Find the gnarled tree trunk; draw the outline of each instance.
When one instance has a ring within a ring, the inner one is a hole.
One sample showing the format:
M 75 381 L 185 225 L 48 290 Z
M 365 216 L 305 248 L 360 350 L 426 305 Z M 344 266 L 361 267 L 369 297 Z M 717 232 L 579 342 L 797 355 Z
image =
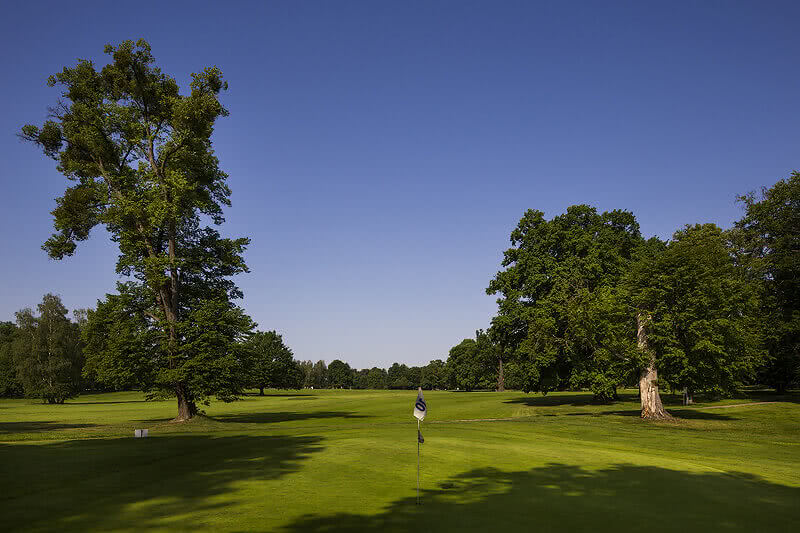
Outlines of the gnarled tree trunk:
M 641 417 L 644 419 L 652 419 L 659 420 L 672 419 L 672 417 L 663 407 L 658 388 L 658 379 L 655 360 L 655 355 L 648 345 L 647 338 L 646 327 L 650 320 L 650 316 L 639 313 L 637 316 L 637 342 L 639 349 L 643 351 L 648 356 L 649 360 L 647 367 L 643 369 L 640 375 L 639 384 L 641 407 Z
M 178 385 L 175 390 L 178 402 L 178 415 L 175 420 L 178 421 L 185 421 L 190 419 L 197 414 L 197 407 L 194 401 L 190 396 L 184 385 Z

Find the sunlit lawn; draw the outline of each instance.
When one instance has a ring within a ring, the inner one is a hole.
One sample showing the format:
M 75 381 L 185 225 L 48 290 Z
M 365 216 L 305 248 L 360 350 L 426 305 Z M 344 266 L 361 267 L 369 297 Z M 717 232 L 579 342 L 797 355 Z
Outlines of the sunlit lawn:
M 421 505 L 416 505 L 416 423 L 411 416 L 415 391 L 271 391 L 267 397 L 250 396 L 233 404 L 214 403 L 206 409 L 208 416 L 181 425 L 169 422 L 176 412 L 174 402 L 144 402 L 140 393 L 119 393 L 83 396 L 62 406 L 45 406 L 30 400 L 0 400 L 0 530 L 88 530 L 195 529 L 241 531 L 461 531 L 800 531 L 800 396 L 780 397 L 781 403 L 716 409 L 669 405 L 677 421 L 657 424 L 640 421 L 633 390 L 613 405 L 592 405 L 588 394 L 553 394 L 426 392 L 430 414 L 423 425 Z M 716 403 L 723 405 L 775 399 L 768 394 Z M 134 428 L 150 428 L 149 439 L 133 439 Z

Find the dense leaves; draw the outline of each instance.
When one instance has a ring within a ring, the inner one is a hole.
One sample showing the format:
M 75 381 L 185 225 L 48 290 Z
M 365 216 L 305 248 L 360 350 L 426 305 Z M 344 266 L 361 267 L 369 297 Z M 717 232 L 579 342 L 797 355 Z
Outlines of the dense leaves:
M 764 297 L 761 312 L 764 323 L 764 332 L 770 360 L 761 375 L 765 382 L 781 390 L 800 385 L 800 173 L 794 171 L 788 179 L 778 181 L 772 188 L 762 190 L 760 196 L 753 194 L 745 195 L 739 198 L 745 208 L 745 215 L 736 225 L 735 239 L 740 248 L 742 266 L 749 267 L 764 285 Z
M 193 401 L 207 404 L 210 395 L 229 401 L 235 399 L 248 383 L 246 371 L 249 358 L 243 342 L 255 325 L 244 312 L 225 298 L 198 300 L 193 308 L 187 310 L 176 329 L 182 342 L 176 347 L 178 357 L 170 358 L 167 349 L 168 340 L 158 322 L 151 314 L 150 302 L 139 284 L 118 284 L 119 294 L 108 294 L 105 300 L 98 301 L 96 310 L 90 310 L 83 334 L 86 360 L 85 375 L 118 389 L 139 388 L 154 397 L 167 396 L 175 382 L 183 383 L 191 390 Z
M 494 350 L 486 334 L 482 331 L 477 331 L 475 339 L 465 339 L 449 351 L 447 362 L 447 382 L 450 388 L 470 391 L 480 389 L 493 389 L 497 383 Z
M 656 253 L 644 254 L 634 270 L 634 300 L 639 308 L 647 311 L 651 317 L 648 335 L 649 344 L 656 354 L 660 379 L 670 384 L 673 389 L 686 389 L 690 392 L 732 393 L 746 380 L 751 379 L 763 358 L 757 315 L 759 288 L 735 262 L 732 248 L 726 234 L 713 224 L 689 226 L 675 233 L 671 242 Z
M 25 396 L 39 398 L 48 403 L 62 403 L 67 399 L 78 395 L 81 389 L 81 370 L 82 366 L 80 340 L 78 325 L 69 320 L 67 311 L 58 296 L 46 294 L 38 308 L 38 316 L 30 309 L 24 309 L 16 313 L 17 325 L 11 349 L 16 369 L 17 381 L 22 385 Z
M 146 337 L 135 341 L 132 347 L 112 346 L 94 353 L 129 354 L 116 364 L 104 364 L 102 373 L 118 383 L 142 380 L 178 397 L 178 418 L 190 418 L 197 410 L 195 403 L 213 394 L 222 399 L 233 399 L 239 386 L 239 360 L 229 349 L 228 342 L 248 333 L 252 325 L 229 300 L 242 294 L 227 277 L 248 270 L 241 256 L 249 240 L 222 238 L 217 230 L 203 225 L 203 221 L 223 223 L 222 207 L 229 205 L 230 190 L 210 143 L 216 119 L 227 114 L 217 97 L 228 86 L 215 66 L 192 75 L 189 94 L 181 94 L 175 80 L 157 68 L 149 44 L 143 40 L 105 47 L 112 60 L 98 71 L 90 60 L 81 60 L 49 78 L 48 84 L 61 89 L 61 98 L 42 126 L 28 125 L 22 128 L 21 137 L 38 145 L 46 155 L 58 161 L 58 170 L 72 183 L 57 201 L 53 213 L 56 232 L 43 246 L 50 256 L 59 260 L 74 253 L 78 242 L 88 238 L 93 227 L 104 226 L 120 249 L 116 272 L 135 281 L 136 305 L 127 315 L 146 315 Z M 158 349 L 146 356 L 152 374 L 138 377 L 139 367 L 133 367 L 112 379 L 108 374 L 111 368 L 142 357 L 131 355 L 141 350 L 140 342 Z M 114 308 L 130 299 L 122 293 Z
M 297 389 L 303 386 L 303 373 L 299 363 L 294 359 L 292 350 L 285 345 L 282 336 L 274 331 L 263 332 L 259 331 L 250 336 L 244 346 L 248 360 L 247 364 L 250 384 L 259 388 L 262 396 L 265 388 Z
M 501 270 L 490 283 L 486 293 L 500 295 L 498 316 L 493 320 L 491 331 L 494 337 L 502 339 L 503 352 L 511 350 L 516 361 L 516 379 L 525 391 L 548 391 L 566 387 L 590 387 L 599 399 L 610 399 L 625 376 L 625 363 L 635 355 L 635 348 L 624 296 L 619 287 L 620 281 L 630 265 L 635 250 L 641 241 L 638 225 L 632 213 L 617 210 L 600 214 L 592 207 L 581 205 L 568 208 L 567 212 L 548 221 L 540 211 L 527 211 L 511 235 L 512 247 L 505 252 Z
M 14 341 L 16 337 L 17 331 L 16 325 L 12 322 L 0 322 L 0 396 L 10 397 L 22 395 L 23 391 L 22 385 L 19 381 L 17 377 L 16 365 L 14 359 Z

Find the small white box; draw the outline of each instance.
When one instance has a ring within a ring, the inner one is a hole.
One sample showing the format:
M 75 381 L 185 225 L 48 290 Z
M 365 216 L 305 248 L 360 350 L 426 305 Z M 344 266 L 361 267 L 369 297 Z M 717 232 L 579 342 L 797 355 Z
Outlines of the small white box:
M 135 438 L 139 438 L 143 436 L 142 434 L 142 430 L 138 429 L 136 429 L 134 433 Z
M 148 437 L 148 429 L 142 429 L 141 432 L 141 437 Z

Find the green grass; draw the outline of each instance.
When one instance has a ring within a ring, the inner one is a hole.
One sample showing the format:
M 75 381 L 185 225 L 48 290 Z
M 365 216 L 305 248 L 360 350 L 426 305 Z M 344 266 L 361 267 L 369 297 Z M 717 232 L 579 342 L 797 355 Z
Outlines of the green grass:
M 416 505 L 416 425 L 412 417 L 414 391 L 273 391 L 266 397 L 250 396 L 238 403 L 213 403 L 206 415 L 189 423 L 173 424 L 174 402 L 144 402 L 138 392 L 83 396 L 62 406 L 41 405 L 29 400 L 0 400 L 0 530 L 65 531 L 119 530 L 310 531 L 643 531 L 795 531 L 800 523 L 800 396 L 781 397 L 781 403 L 720 409 L 668 406 L 678 420 L 668 423 L 641 422 L 633 393 L 610 405 L 593 405 L 588 394 L 525 395 L 520 393 L 426 392 L 430 414 L 423 425 L 421 506 Z M 755 392 L 752 397 L 717 403 L 723 405 L 773 399 Z M 133 429 L 150 428 L 149 439 L 132 439 Z M 464 419 L 512 418 L 495 422 Z

